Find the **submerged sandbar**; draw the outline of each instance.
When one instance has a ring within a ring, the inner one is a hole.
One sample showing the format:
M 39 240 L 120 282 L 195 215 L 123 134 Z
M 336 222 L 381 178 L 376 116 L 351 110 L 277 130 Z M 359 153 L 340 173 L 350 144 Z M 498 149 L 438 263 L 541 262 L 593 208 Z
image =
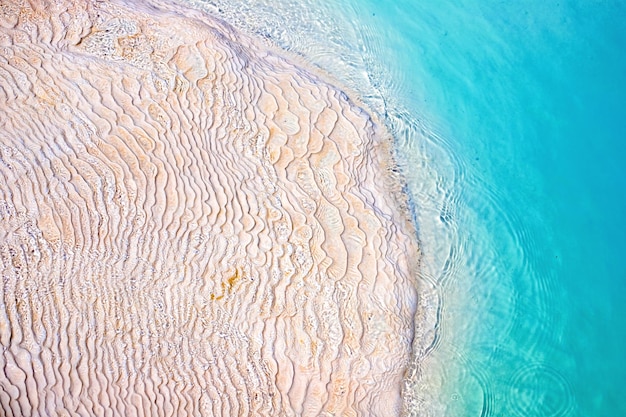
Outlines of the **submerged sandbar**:
M 0 290 L 0 407 L 12 415 L 252 415 L 256 416 L 339 415 L 387 416 L 401 414 L 403 377 L 410 361 L 417 296 L 415 278 L 418 250 L 391 155 L 389 134 L 365 108 L 312 70 L 204 13 L 158 2 L 39 1 L 2 3 L 0 11 L 0 269 L 4 282 Z

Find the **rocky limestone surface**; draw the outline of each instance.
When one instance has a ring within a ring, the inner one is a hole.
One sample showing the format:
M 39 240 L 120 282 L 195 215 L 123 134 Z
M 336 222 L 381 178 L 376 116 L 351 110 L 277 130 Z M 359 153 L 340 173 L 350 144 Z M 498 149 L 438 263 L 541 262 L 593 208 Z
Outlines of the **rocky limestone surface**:
M 390 139 L 384 128 L 359 104 L 315 71 L 210 16 L 165 2 L 23 1 L 0 2 L 0 349 L 0 409 L 8 416 L 319 416 L 389 416 L 401 414 L 403 379 L 410 360 L 417 295 L 415 276 L 419 254 L 413 227 L 407 219 L 405 198 L 390 153 Z

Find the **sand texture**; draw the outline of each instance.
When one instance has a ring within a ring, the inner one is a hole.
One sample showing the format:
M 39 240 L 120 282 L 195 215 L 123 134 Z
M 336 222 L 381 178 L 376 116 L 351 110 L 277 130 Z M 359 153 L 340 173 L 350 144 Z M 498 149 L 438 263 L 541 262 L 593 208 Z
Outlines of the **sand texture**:
M 388 135 L 363 107 L 306 66 L 204 14 L 167 3 L 0 1 L 0 277 L 0 410 L 7 416 L 388 416 L 401 414 L 403 377 L 410 359 L 417 295 L 414 275 L 418 254 L 414 232 L 403 211 L 405 203 L 390 159 Z

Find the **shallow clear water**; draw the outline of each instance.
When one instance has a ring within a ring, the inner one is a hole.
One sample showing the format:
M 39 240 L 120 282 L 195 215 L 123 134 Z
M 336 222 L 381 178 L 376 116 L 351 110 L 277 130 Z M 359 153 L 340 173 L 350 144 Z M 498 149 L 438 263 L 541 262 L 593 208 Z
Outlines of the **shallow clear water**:
M 626 63 L 623 52 L 626 36 L 624 3 L 612 2 L 461 2 L 407 2 L 396 9 L 379 7 L 375 16 L 396 24 L 387 26 L 400 33 L 407 52 L 390 61 L 406 69 L 408 84 L 414 76 L 425 89 L 413 105 L 433 116 L 454 160 L 454 178 L 450 185 L 451 202 L 443 212 L 449 213 L 457 233 L 450 252 L 451 276 L 442 284 L 443 298 L 442 331 L 429 374 L 439 367 L 440 395 L 435 397 L 452 415 L 589 416 L 626 414 L 626 405 L 621 400 L 626 373 L 623 349 L 626 343 L 626 263 L 623 257 L 626 247 L 626 165 L 623 160 L 626 148 Z
M 474 416 L 626 416 L 626 402 L 622 401 L 626 371 L 623 349 L 626 345 L 626 172 L 626 22 L 626 4 L 619 1 L 501 1 L 336 0 L 322 4 L 299 1 L 259 1 L 209 2 L 233 23 L 265 37 L 319 65 L 361 95 L 369 105 L 382 114 L 393 131 L 415 203 L 415 216 L 423 248 L 423 303 L 437 320 L 437 332 L 433 341 L 426 325 L 421 328 L 423 340 L 422 378 L 417 382 L 415 410 L 421 415 Z

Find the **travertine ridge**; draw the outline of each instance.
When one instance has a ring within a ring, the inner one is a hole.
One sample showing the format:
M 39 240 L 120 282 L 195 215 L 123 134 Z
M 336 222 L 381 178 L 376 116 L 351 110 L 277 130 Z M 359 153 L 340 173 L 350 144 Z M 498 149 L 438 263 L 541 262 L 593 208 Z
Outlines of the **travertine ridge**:
M 419 252 L 390 154 L 388 134 L 363 107 L 313 71 L 204 14 L 163 2 L 37 1 L 0 1 L 0 372 L 0 410 L 11 416 L 248 416 L 391 416 L 401 414 L 403 377 L 410 361 L 417 296 L 415 277 Z

